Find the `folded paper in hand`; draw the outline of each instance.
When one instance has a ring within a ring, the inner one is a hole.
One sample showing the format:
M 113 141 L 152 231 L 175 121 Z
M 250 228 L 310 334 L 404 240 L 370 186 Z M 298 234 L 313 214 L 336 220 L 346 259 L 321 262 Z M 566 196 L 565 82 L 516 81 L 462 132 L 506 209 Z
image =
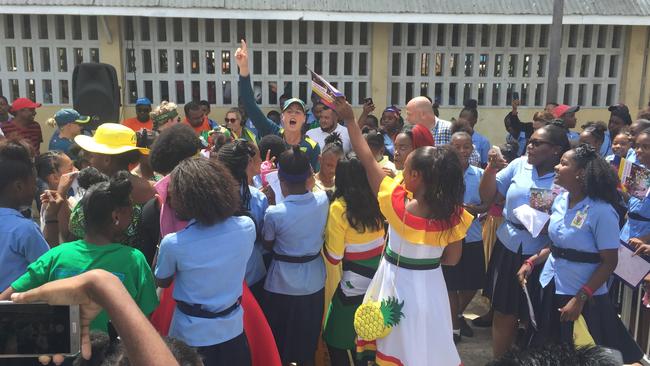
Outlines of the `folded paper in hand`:
M 277 170 L 270 172 L 266 175 L 266 179 L 273 190 L 274 191 L 275 199 L 276 204 L 281 203 L 284 199 L 282 192 Z
M 514 215 L 520 222 L 531 234 L 533 238 L 538 237 L 540 233 L 549 219 L 550 215 L 544 212 L 537 210 L 526 204 L 523 205 L 518 207 L 513 210 Z
M 614 274 L 623 280 L 625 283 L 634 288 L 638 287 L 638 286 L 646 275 L 650 272 L 650 262 L 649 262 L 641 256 L 633 256 L 634 252 L 627 244 L 621 243 L 618 250 L 618 263 L 616 269 L 614 270 Z

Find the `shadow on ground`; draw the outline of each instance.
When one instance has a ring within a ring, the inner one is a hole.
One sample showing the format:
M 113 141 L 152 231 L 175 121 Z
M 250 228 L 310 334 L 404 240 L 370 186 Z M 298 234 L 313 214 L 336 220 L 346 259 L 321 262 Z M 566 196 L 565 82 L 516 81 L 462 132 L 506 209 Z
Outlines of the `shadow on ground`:
M 474 337 L 471 338 L 463 337 L 461 342 L 457 344 L 457 348 L 464 366 L 483 366 L 488 362 L 492 360 L 491 335 L 491 328 L 483 328 L 475 327 L 468 321 L 474 332 Z M 467 319 L 473 319 L 486 313 L 489 308 L 489 301 L 484 297 L 477 295 L 472 301 L 464 313 Z

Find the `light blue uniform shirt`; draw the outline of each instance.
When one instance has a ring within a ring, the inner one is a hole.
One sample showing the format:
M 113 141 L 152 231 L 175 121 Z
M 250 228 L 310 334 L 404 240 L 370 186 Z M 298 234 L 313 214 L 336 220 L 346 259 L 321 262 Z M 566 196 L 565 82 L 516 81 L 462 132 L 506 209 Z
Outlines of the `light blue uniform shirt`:
M 266 275 L 266 268 L 263 259 L 263 254 L 264 252 L 261 241 L 256 240 L 252 253 L 248 261 L 247 265 L 245 278 L 248 285 L 250 286 L 257 283 L 259 281 Z M 261 232 L 264 222 L 264 214 L 269 206 L 267 197 L 258 189 L 252 186 L 248 186 L 251 194 L 250 205 L 250 212 L 255 222 L 257 231 L 261 236 Z
M 477 205 L 481 203 L 479 192 L 479 186 L 483 173 L 483 169 L 470 165 L 465 171 L 464 175 L 465 189 L 463 203 L 468 204 Z M 482 241 L 482 230 L 481 225 L 477 217 L 475 217 L 466 234 L 465 241 L 467 243 Z
M 324 241 L 324 232 L 329 210 L 329 201 L 325 192 L 308 193 L 301 195 L 288 195 L 283 202 L 268 208 L 264 219 L 263 238 L 267 241 L 274 241 L 273 251 L 281 255 L 294 256 L 298 257 L 312 255 L 320 252 Z M 315 293 L 324 288 L 325 280 L 325 267 L 322 257 L 318 256 L 315 260 L 305 263 L 290 263 L 273 260 L 269 268 L 264 288 L 268 291 L 279 294 L 292 295 L 307 295 Z
M 479 153 L 480 157 L 481 164 L 487 164 L 488 160 L 488 152 L 491 147 L 489 140 L 484 136 L 476 132 L 472 133 L 472 142 L 477 152 Z
M 248 217 L 231 217 L 212 226 L 201 225 L 193 219 L 185 229 L 165 236 L 161 242 L 155 273 L 156 278 L 163 279 L 175 276 L 173 295 L 174 299 L 184 301 L 190 304 L 201 304 L 203 309 L 214 312 L 222 311 L 235 304 L 242 294 L 246 263 L 252 251 L 256 235 L 254 222 Z M 228 315 L 212 319 L 192 317 L 181 312 L 175 308 L 169 332 L 170 337 L 177 338 L 194 347 L 208 346 L 223 343 L 243 333 L 243 311 L 241 306 Z
M 36 223 L 29 219 L 26 219 L 19 211 L 9 208 L 0 207 L 0 291 L 4 291 L 14 281 L 19 277 L 24 274 L 29 264 L 30 264 L 50 249 L 41 232 Z
M 394 155 L 395 148 L 394 147 L 394 143 L 392 139 L 387 135 L 389 134 L 384 134 L 383 139 L 384 137 L 384 142 L 385 152 L 390 156 L 388 157 L 393 157 Z
M 626 243 L 628 242 L 630 238 L 638 238 L 650 234 L 650 221 L 646 221 L 638 220 L 628 217 L 623 227 L 620 232 L 620 240 Z M 639 215 L 650 220 L 650 199 L 647 197 L 641 199 L 631 196 L 628 200 L 628 212 Z
M 503 214 L 505 221 L 497 230 L 497 237 L 510 251 L 517 253 L 521 245 L 523 255 L 531 255 L 536 253 L 546 244 L 550 241 L 548 235 L 542 234 L 535 238 L 525 229 L 521 230 L 514 227 L 511 223 L 521 225 L 520 221 L 514 216 L 514 209 L 530 202 L 530 188 L 540 188 L 549 189 L 553 186 L 553 182 L 555 175 L 554 171 L 543 176 L 539 177 L 537 171 L 532 165 L 527 162 L 527 157 L 523 156 L 513 161 L 505 168 L 498 173 L 496 177 L 497 187 L 498 192 L 506 198 Z
M 635 152 L 634 148 L 630 148 L 627 153 L 626 158 L 629 162 L 641 165 L 643 166 L 642 164 L 638 163 L 637 158 L 636 152 Z
M 618 215 L 612 206 L 604 201 L 596 200 L 587 197 L 572 208 L 568 208 L 568 192 L 563 192 L 555 199 L 549 224 L 549 235 L 554 245 L 560 248 L 573 249 L 583 252 L 598 253 L 603 250 L 618 249 L 619 244 L 617 232 L 618 224 Z M 555 258 L 552 253 L 546 262 L 540 277 L 540 282 L 544 288 L 554 277 L 557 294 L 573 296 L 585 285 L 598 267 L 600 263 L 585 263 L 569 261 L 562 258 Z M 572 226 L 572 224 L 578 212 L 582 213 L 586 212 L 586 216 L 581 227 Z M 595 291 L 593 295 L 601 295 L 607 293 L 607 286 L 604 284 Z
M 613 154 L 612 147 L 612 143 L 609 130 L 607 130 L 606 132 L 605 130 L 605 135 L 604 140 L 599 152 L 601 157 L 606 157 Z

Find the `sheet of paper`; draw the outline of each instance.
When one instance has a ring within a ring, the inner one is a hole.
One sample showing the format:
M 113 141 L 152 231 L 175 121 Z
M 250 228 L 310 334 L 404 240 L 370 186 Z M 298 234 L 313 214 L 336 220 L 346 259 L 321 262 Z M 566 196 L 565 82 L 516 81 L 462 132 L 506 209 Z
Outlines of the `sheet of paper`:
M 284 200 L 284 196 L 282 194 L 280 183 L 277 171 L 274 171 L 267 174 L 266 178 L 269 184 L 273 190 L 275 195 L 275 200 L 276 204 L 281 202 Z
M 544 212 L 537 210 L 526 204 L 518 207 L 513 210 L 514 215 L 521 223 L 531 234 L 533 238 L 538 237 L 540 233 L 549 219 L 550 215 Z
M 634 251 L 625 244 L 620 244 L 618 251 L 618 263 L 614 273 L 631 287 L 636 288 L 650 271 L 650 262 L 639 256 L 633 256 Z

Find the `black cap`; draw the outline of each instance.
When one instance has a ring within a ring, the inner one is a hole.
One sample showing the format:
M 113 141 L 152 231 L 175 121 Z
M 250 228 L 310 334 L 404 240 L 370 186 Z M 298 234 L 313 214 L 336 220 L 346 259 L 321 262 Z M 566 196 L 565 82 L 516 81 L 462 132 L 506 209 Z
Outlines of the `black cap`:
M 625 125 L 631 125 L 632 123 L 632 119 L 627 106 L 623 104 L 614 104 L 616 105 L 609 106 L 607 110 L 611 112 L 611 114 L 620 118 L 627 124 Z

